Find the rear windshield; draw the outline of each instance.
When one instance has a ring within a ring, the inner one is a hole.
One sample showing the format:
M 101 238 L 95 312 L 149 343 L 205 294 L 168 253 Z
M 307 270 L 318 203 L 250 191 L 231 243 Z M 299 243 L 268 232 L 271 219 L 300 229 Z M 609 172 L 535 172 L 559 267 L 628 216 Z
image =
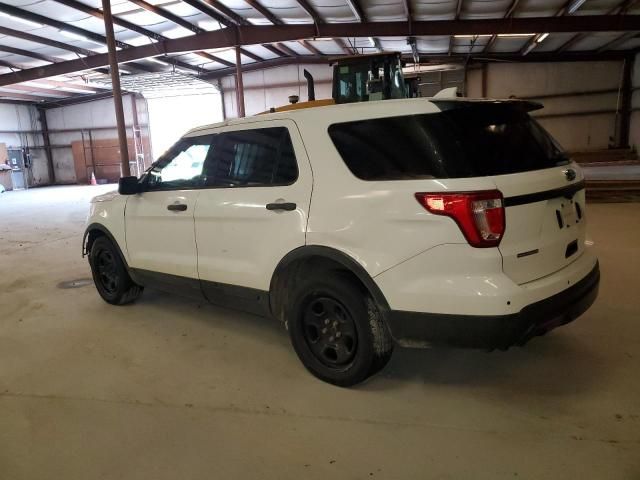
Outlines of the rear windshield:
M 353 174 L 364 180 L 391 180 L 433 178 L 457 178 L 500 175 L 542 169 L 566 164 L 569 160 L 557 143 L 537 122 L 521 109 L 509 104 L 475 105 L 457 107 L 437 113 L 382 118 L 334 124 L 329 127 L 329 135 L 346 164 Z

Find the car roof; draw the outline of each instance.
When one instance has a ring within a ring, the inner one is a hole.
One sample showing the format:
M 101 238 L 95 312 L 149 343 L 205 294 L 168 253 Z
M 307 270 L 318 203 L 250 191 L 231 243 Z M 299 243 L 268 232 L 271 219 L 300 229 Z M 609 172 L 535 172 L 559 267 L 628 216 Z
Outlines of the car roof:
M 386 100 L 364 102 L 359 102 L 321 106 L 261 114 L 242 118 L 235 118 L 216 123 L 196 127 L 188 131 L 184 136 L 187 137 L 196 135 L 201 132 L 222 127 L 248 124 L 246 125 L 270 121 L 287 119 L 306 122 L 327 119 L 333 122 L 342 117 L 359 117 L 363 119 L 425 113 L 435 113 L 440 111 L 466 107 L 474 105 L 490 105 L 509 104 L 525 111 L 530 111 L 542 108 L 542 104 L 518 99 L 484 99 L 423 97 L 421 98 Z
M 381 112 L 391 117 L 396 111 L 399 115 L 408 110 L 415 110 L 416 106 L 428 109 L 427 105 L 435 105 L 427 98 L 418 98 L 414 99 L 403 99 L 360 102 L 311 107 L 272 113 L 267 113 L 241 118 L 228 119 L 222 122 L 196 127 L 188 131 L 184 136 L 189 136 L 200 131 L 235 125 L 252 124 L 265 121 L 286 119 L 297 120 L 305 120 L 321 118 L 330 118 L 334 120 L 347 112 L 359 111 L 365 116 L 377 117 Z

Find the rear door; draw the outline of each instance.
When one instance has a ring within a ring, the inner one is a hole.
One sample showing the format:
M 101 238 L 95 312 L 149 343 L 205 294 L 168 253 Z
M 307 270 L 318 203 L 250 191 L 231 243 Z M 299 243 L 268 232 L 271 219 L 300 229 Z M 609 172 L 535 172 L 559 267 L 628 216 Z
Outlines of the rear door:
M 262 302 L 261 292 L 268 291 L 272 274 L 280 260 L 290 251 L 305 244 L 305 240 L 312 185 L 312 175 L 305 149 L 295 123 L 289 119 L 232 126 L 218 131 L 215 153 L 206 167 L 207 187 L 200 192 L 195 213 L 195 231 L 198 254 L 198 270 L 204 292 L 212 303 L 225 304 L 240 299 L 246 309 L 250 311 L 255 300 Z

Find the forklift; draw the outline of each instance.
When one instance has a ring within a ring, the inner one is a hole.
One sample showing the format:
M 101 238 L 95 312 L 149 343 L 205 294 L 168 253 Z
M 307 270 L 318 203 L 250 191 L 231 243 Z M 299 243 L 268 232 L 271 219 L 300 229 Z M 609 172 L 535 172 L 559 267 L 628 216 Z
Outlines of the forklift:
M 333 67 L 333 83 L 332 96 L 336 104 L 404 98 L 408 97 L 402 69 L 401 53 L 397 52 L 342 57 L 335 59 L 330 63 Z
M 328 105 L 371 101 L 408 98 L 418 96 L 417 91 L 419 77 L 413 76 L 405 79 L 402 68 L 401 52 L 384 52 L 380 53 L 340 57 L 329 60 L 333 68 L 332 99 L 315 100 L 314 78 L 305 68 L 304 75 L 307 80 L 308 94 L 308 102 L 299 102 L 299 98 L 296 94 L 289 97 L 290 104 L 281 107 L 271 108 L 269 112 L 277 112 Z

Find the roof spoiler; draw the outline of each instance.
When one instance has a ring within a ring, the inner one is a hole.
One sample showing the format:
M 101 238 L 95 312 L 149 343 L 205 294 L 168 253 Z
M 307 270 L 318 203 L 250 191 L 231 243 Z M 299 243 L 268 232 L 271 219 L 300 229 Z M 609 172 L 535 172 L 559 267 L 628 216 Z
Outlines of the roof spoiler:
M 433 97 L 429 100 L 437 104 L 441 111 L 466 108 L 477 107 L 508 105 L 524 112 L 529 112 L 542 109 L 544 107 L 541 103 L 528 100 L 512 99 L 497 100 L 491 99 L 478 99 L 446 98 Z
M 458 87 L 451 87 L 440 90 L 436 93 L 433 98 L 457 98 L 458 96 Z

